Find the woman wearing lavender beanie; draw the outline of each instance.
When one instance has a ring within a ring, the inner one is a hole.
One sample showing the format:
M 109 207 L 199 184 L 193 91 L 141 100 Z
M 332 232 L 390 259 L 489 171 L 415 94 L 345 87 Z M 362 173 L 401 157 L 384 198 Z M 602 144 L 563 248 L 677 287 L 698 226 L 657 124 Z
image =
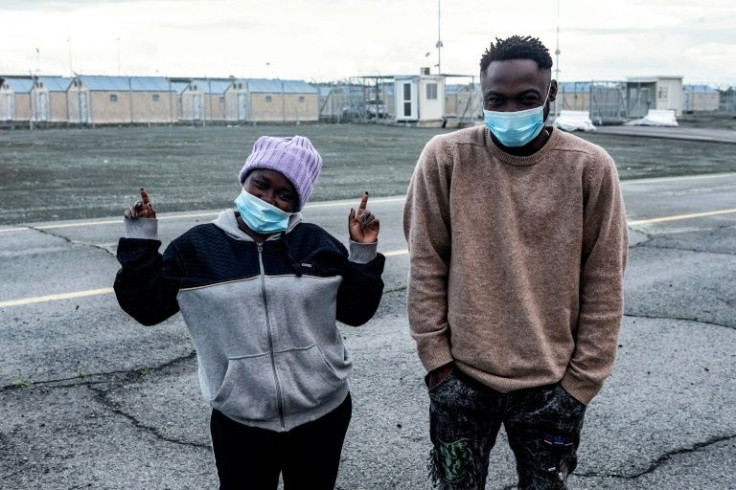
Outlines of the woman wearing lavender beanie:
M 222 211 L 214 222 L 196 226 L 174 240 L 160 255 L 156 216 L 145 189 L 141 189 L 141 199 L 125 212 L 126 237 L 119 240 L 118 259 L 122 266 L 115 280 L 115 291 L 121 307 L 141 324 L 154 325 L 181 311 L 197 353 L 201 391 L 212 408 L 210 429 L 221 489 L 276 489 L 281 474 L 285 489 L 334 489 L 342 446 L 353 408 L 347 380 L 352 363 L 335 322 L 356 326 L 366 323 L 376 311 L 383 289 L 382 274 L 385 258 L 377 253 L 378 219 L 366 209 L 367 192 L 356 211 L 351 208 L 348 219 L 349 249 L 319 226 L 302 222 L 301 210 L 307 202 L 323 161 L 308 139 L 300 136 L 286 138 L 265 136 L 258 139 L 238 176 L 243 189 L 235 201 L 235 208 Z

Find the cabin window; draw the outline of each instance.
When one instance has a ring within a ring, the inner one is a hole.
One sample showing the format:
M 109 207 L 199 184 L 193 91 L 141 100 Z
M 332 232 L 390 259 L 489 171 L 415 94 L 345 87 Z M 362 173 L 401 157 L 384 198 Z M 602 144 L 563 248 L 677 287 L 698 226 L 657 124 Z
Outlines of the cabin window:
M 303 103 L 305 102 L 305 98 L 304 96 L 300 96 L 299 99 L 299 103 Z
M 429 100 L 436 100 L 438 97 L 437 84 L 435 83 L 428 83 L 426 86 L 426 98 Z
M 153 94 L 152 97 L 153 102 L 159 102 L 160 99 L 160 95 L 158 94 Z
M 272 96 L 268 95 L 266 96 L 265 97 L 265 102 L 267 103 L 271 103 L 272 101 Z
M 118 95 L 116 94 L 110 94 L 109 98 L 110 102 L 116 103 L 117 101 L 118 103 Z

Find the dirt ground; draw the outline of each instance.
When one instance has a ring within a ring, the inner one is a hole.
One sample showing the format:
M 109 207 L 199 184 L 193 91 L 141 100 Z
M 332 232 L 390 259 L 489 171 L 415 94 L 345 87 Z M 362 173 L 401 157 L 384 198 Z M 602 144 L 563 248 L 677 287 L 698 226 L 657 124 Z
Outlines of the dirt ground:
M 374 196 L 402 195 L 405 191 L 418 155 L 430 137 L 452 129 L 425 129 L 369 124 L 344 124 L 340 125 L 283 125 L 183 127 L 117 127 L 86 129 L 11 130 L 0 132 L 0 224 L 6 225 L 63 219 L 77 219 L 120 215 L 124 207 L 137 198 L 137 188 L 148 187 L 158 211 L 165 212 L 211 209 L 230 206 L 238 191 L 237 173 L 259 135 L 304 135 L 312 140 L 324 159 L 323 170 L 311 200 L 358 198 L 366 189 Z M 604 147 L 616 159 L 621 179 L 736 171 L 736 161 L 733 157 L 734 146 L 727 144 L 578 133 L 582 137 Z M 726 116 L 705 118 L 686 117 L 681 124 L 708 127 L 736 127 L 736 119 Z

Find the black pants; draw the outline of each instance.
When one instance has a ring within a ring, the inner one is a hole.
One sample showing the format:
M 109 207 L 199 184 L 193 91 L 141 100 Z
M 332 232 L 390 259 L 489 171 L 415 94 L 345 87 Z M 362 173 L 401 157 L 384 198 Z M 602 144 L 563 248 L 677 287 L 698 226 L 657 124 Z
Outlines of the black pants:
M 510 446 L 515 456 L 519 480 L 518 488 L 522 490 L 565 490 L 568 476 L 577 466 L 577 452 L 586 407 L 557 384 L 505 393 L 501 393 L 485 386 L 466 376 L 456 368 L 448 378 L 430 390 L 430 435 L 433 445 L 430 466 L 433 483 L 442 490 L 484 490 L 488 473 L 489 455 L 501 425 L 505 428 Z
M 246 426 L 230 419 L 217 410 L 213 410 L 210 424 L 213 446 L 220 483 L 220 490 L 275 490 L 278 485 L 279 475 L 283 472 L 284 490 L 333 490 L 336 481 L 343 442 L 350 421 L 352 410 L 351 398 L 349 394 L 346 399 L 338 408 L 321 418 L 297 427 L 287 432 L 278 432 Z

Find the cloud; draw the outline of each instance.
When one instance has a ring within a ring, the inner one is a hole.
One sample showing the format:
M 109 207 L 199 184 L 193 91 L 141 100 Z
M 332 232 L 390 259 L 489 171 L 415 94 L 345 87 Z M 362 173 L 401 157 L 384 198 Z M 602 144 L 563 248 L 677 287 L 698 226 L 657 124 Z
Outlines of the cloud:
M 90 73 L 117 74 L 118 70 L 138 75 L 155 74 L 267 77 L 331 80 L 360 75 L 418 74 L 420 66 L 434 67 L 438 60 L 437 40 L 440 36 L 445 46 L 441 51 L 442 72 L 477 74 L 479 57 L 492 39 L 513 34 L 537 35 L 553 52 L 557 42 L 557 1 L 501 2 L 442 0 L 441 30 L 438 34 L 437 1 L 420 0 L 247 0 L 0 0 L 4 37 L 14 41 L 0 46 L 0 72 L 26 73 L 37 66 L 36 47 L 40 49 L 41 72 L 68 74 L 71 53 L 74 67 Z M 640 74 L 679 74 L 699 79 L 732 77 L 735 15 L 731 0 L 622 0 L 594 3 L 577 0 L 560 0 L 560 77 L 582 79 L 623 78 Z

